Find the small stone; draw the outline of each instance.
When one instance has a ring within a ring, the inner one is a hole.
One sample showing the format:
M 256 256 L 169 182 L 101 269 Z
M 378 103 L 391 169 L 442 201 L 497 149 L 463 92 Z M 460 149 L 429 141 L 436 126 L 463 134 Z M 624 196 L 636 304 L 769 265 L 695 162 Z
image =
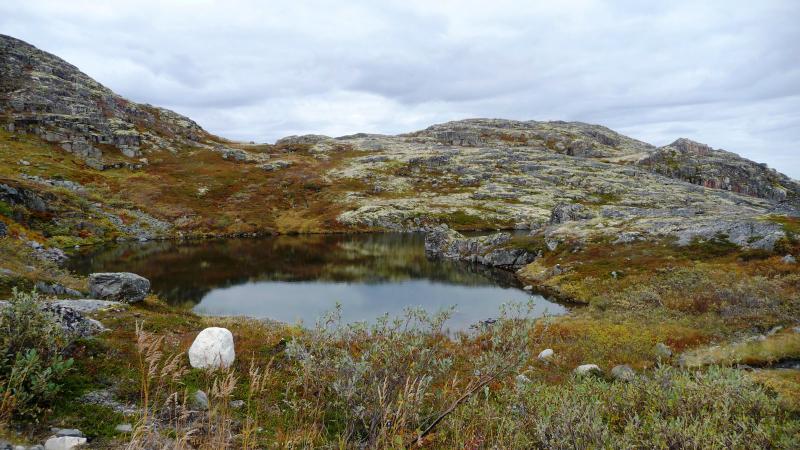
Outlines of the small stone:
M 795 264 L 797 263 L 796 259 L 793 255 L 789 254 L 788 254 L 782 258 L 782 262 L 785 264 Z
M 234 400 L 230 402 L 230 407 L 234 409 L 239 409 L 243 407 L 245 403 L 243 400 Z
M 227 368 L 234 362 L 235 358 L 234 342 L 232 333 L 228 329 L 217 327 L 210 327 L 201 331 L 195 339 L 190 348 L 188 354 L 191 366 L 195 368 Z
M 595 364 L 585 364 L 577 367 L 574 371 L 575 375 L 580 376 L 591 376 L 593 375 L 598 376 L 602 375 L 602 370 Z
M 87 442 L 87 439 L 83 437 L 68 436 L 56 437 L 58 436 L 53 436 L 46 441 L 44 445 L 45 450 L 69 450 L 75 448 L 84 444 Z
M 115 427 L 115 430 L 120 433 L 130 433 L 134 430 L 131 424 L 126 423 L 124 424 L 120 424 Z
M 523 290 L 527 291 L 531 291 L 533 290 L 533 286 L 529 285 L 525 285 L 527 286 L 524 286 Z
M 554 352 L 553 350 L 548 348 L 540 352 L 537 358 L 537 359 L 541 361 L 548 362 L 552 360 L 554 356 Z
M 662 343 L 657 343 L 655 346 L 655 354 L 658 359 L 669 359 L 672 355 L 672 351 L 669 346 Z
M 626 382 L 632 381 L 635 377 L 636 373 L 630 366 L 626 365 L 618 365 L 613 367 L 611 371 L 611 376 L 616 380 Z
M 204 411 L 209 408 L 209 400 L 207 395 L 203 390 L 198 390 L 193 395 L 190 400 L 190 406 L 198 410 Z

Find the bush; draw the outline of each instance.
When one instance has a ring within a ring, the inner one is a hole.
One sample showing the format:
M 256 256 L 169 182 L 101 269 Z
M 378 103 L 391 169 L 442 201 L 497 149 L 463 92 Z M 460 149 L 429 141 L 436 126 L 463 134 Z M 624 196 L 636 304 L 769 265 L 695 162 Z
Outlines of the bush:
M 738 370 L 714 368 L 704 372 L 690 372 L 662 366 L 647 377 L 640 377 L 630 383 L 610 382 L 595 378 L 576 380 L 559 385 L 533 383 L 513 389 L 505 389 L 488 398 L 474 398 L 459 414 L 451 416 L 438 439 L 456 449 L 480 441 L 485 447 L 514 448 L 726 448 L 796 448 L 800 424 L 795 416 L 781 408 L 773 395 Z
M 339 439 L 359 447 L 378 448 L 401 448 L 423 438 L 463 402 L 519 368 L 529 357 L 528 348 L 535 321 L 520 318 L 530 313 L 532 306 L 512 305 L 503 309 L 497 321 L 478 331 L 475 337 L 480 343 L 480 350 L 467 359 L 443 328 L 450 311 L 429 315 L 421 309 L 408 309 L 405 315 L 394 319 L 384 316 L 372 325 L 342 323 L 338 309 L 313 330 L 288 344 L 287 355 L 297 363 L 295 380 L 298 396 L 290 404 L 293 410 L 305 415 L 306 420 L 325 423 L 325 428 Z M 459 376 L 460 370 L 470 375 Z M 307 402 L 312 397 L 317 402 Z
M 0 310 L 0 424 L 6 423 L 13 418 L 37 419 L 61 391 L 60 382 L 72 365 L 72 359 L 65 360 L 62 355 L 63 350 L 67 343 L 67 337 L 51 313 L 41 310 L 41 301 L 37 292 L 29 294 L 18 292 L 15 288 L 11 302 Z

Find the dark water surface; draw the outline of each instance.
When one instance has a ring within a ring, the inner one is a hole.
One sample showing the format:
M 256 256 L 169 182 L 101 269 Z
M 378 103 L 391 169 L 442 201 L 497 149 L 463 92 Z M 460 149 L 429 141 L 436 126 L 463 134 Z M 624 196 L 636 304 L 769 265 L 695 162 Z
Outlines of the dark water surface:
M 183 242 L 171 241 L 119 244 L 74 255 L 68 264 L 70 269 L 81 274 L 109 271 L 125 271 L 137 273 L 151 280 L 153 290 L 162 298 L 175 305 L 189 305 L 198 313 L 212 315 L 242 315 L 312 325 L 319 316 L 341 302 L 343 319 L 347 321 L 372 320 L 383 314 L 398 315 L 408 306 L 421 306 L 431 313 L 455 305 L 455 314 L 448 324 L 451 329 L 460 329 L 498 315 L 499 307 L 503 302 L 536 300 L 535 315 L 558 315 L 566 312 L 564 307 L 523 291 L 512 273 L 464 263 L 426 259 L 424 251 L 424 237 L 420 234 L 359 234 L 355 235 L 312 235 Z

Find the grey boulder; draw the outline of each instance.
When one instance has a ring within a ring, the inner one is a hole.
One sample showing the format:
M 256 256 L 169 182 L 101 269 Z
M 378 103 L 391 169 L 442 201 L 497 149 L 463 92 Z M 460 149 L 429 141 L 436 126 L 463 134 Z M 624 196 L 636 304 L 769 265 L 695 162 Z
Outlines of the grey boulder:
M 94 273 L 89 276 L 89 287 L 90 295 L 94 298 L 132 303 L 143 301 L 150 289 L 150 281 L 136 274 L 124 272 L 118 272 L 114 273 Z

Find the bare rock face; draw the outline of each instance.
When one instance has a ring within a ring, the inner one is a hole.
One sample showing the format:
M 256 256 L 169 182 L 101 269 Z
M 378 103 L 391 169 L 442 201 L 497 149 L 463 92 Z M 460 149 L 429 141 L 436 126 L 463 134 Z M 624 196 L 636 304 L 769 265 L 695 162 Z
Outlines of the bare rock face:
M 89 276 L 89 290 L 91 296 L 99 299 L 119 301 L 130 303 L 138 302 L 143 300 L 149 291 L 150 287 L 150 281 L 145 278 L 133 273 L 119 272 L 121 273 L 94 273 Z
M 20 40 L 0 34 L 0 124 L 10 131 L 36 134 L 47 141 L 58 143 L 64 150 L 89 160 L 98 161 L 103 157 L 103 147 L 112 147 L 128 158 L 139 158 L 145 148 L 197 143 L 207 137 L 207 133 L 193 121 L 172 111 L 131 102 L 119 96 L 83 73 L 76 67 L 53 55 L 40 50 Z
M 506 245 L 511 239 L 511 235 L 507 233 L 499 233 L 489 236 L 470 238 L 465 237 L 456 231 L 449 229 L 446 225 L 435 228 L 426 235 L 425 242 L 426 255 L 433 258 L 440 258 L 453 259 L 477 263 L 495 267 L 511 269 L 518 268 L 533 261 L 537 256 L 523 249 L 510 247 Z
M 788 202 L 796 207 L 800 206 L 800 184 L 773 169 L 769 169 L 766 165 L 757 163 L 730 152 L 714 149 L 707 145 L 681 138 L 669 145 L 658 149 L 638 162 L 639 165 L 657 173 L 713 189 L 719 189 L 778 202 Z

